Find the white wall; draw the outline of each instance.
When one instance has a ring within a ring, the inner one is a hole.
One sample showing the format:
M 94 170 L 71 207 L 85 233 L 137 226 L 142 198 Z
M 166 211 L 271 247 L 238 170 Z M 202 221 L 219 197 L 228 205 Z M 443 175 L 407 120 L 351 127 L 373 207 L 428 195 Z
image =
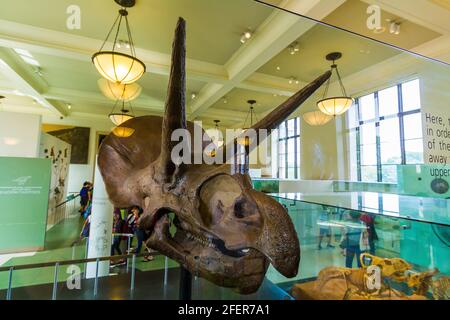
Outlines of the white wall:
M 78 193 L 82 186 L 85 181 L 93 181 L 92 175 L 93 167 L 92 165 L 88 165 L 70 164 L 69 169 L 68 188 L 67 186 L 68 193 Z
M 47 227 L 48 228 L 60 222 L 64 217 L 64 206 L 60 206 L 57 210 L 56 206 L 66 200 L 67 192 L 67 184 L 71 151 L 71 145 L 68 143 L 49 134 L 42 132 L 41 135 L 40 148 L 40 152 L 39 156 L 42 158 L 48 158 L 52 160 L 51 171 L 51 179 L 48 210 Z M 50 155 L 52 150 L 54 155 Z
M 8 112 L 0 111 L 0 156 L 13 157 L 38 157 L 39 153 L 39 149 L 41 126 L 41 116 L 33 114 L 24 114 L 12 112 Z

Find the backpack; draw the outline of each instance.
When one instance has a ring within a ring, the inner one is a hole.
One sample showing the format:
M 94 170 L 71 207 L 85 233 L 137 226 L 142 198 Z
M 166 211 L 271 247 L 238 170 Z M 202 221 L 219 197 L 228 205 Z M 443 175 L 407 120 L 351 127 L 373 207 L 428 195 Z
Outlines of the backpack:
M 124 222 L 122 226 L 122 233 L 127 234 L 134 234 L 134 215 L 130 214 L 129 214 L 127 218 Z M 123 239 L 124 240 L 128 239 L 128 237 L 124 236 Z
M 84 218 L 87 219 L 91 213 L 92 205 L 93 204 L 89 204 L 86 208 L 84 212 L 83 213 Z

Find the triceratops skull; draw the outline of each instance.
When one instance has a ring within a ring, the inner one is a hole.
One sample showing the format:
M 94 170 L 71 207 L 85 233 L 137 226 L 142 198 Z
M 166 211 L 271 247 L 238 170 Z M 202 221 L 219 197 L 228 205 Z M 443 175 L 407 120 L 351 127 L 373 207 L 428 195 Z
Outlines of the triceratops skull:
M 181 17 L 177 25 L 172 53 L 172 64 L 164 117 L 152 116 L 135 117 L 122 125 L 134 129 L 134 135 L 125 139 L 111 134 L 103 141 L 99 151 L 98 162 L 110 200 L 117 207 L 141 206 L 144 211 L 140 224 L 151 234 L 146 245 L 175 260 L 192 273 L 205 278 L 220 286 L 233 288 L 242 293 L 251 293 L 257 290 L 262 282 L 269 263 L 285 276 L 292 277 L 296 275 L 300 258 L 299 242 L 292 223 L 284 207 L 268 195 L 254 190 L 248 174 L 232 174 L 230 165 L 183 164 L 177 165 L 171 160 L 171 151 L 175 144 L 171 139 L 172 131 L 183 127 L 193 133 L 195 124 L 186 121 L 185 114 L 185 22 Z M 255 125 L 254 129 L 274 129 L 330 77 L 331 72 L 327 72 L 298 92 Z M 174 223 L 177 230 L 175 234 L 169 232 L 170 221 L 168 215 L 171 211 L 175 214 Z

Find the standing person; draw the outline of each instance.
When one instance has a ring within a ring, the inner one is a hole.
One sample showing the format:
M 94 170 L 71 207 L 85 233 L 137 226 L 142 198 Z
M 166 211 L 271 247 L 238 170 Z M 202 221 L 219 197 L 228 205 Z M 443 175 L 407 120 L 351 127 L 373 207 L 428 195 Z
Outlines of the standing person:
M 364 213 L 363 215 L 362 213 L 360 220 L 365 223 L 366 227 L 367 227 L 368 239 L 369 250 L 368 250 L 371 255 L 375 255 L 375 241 L 379 239 L 378 238 L 375 227 L 375 214 L 371 213 Z
M 83 186 L 81 189 L 79 193 L 80 195 L 80 207 L 79 211 L 82 216 L 84 212 L 85 211 L 89 201 L 89 182 L 85 181 L 83 184 Z
M 90 223 L 91 217 L 92 216 L 88 215 L 85 220 L 81 230 L 80 236 L 80 240 L 84 239 L 89 237 L 90 229 Z
M 332 231 L 330 226 L 323 224 L 329 222 L 330 213 L 328 208 L 327 207 L 322 205 L 322 209 L 321 213 L 319 217 L 319 222 L 323 223 L 319 225 L 319 237 L 318 250 L 322 250 L 322 241 L 324 237 L 328 238 L 327 244 L 327 248 L 335 248 L 333 247 L 335 246 L 331 245 L 332 235 Z
M 144 245 L 147 251 L 148 249 L 145 245 L 144 242 L 148 237 L 144 229 L 144 228 L 141 227 L 140 223 L 140 219 L 142 215 L 143 209 L 137 206 L 133 206 L 132 208 L 132 212 L 134 216 L 135 224 L 135 233 L 137 240 L 137 246 L 135 250 L 134 251 L 135 254 L 139 254 L 143 245 Z M 144 256 L 144 261 L 147 262 L 153 260 L 153 256 L 149 255 Z
M 89 182 L 88 183 L 88 193 L 87 191 L 88 197 L 88 203 L 91 204 L 92 204 L 93 190 L 93 184 Z
M 113 234 L 117 234 L 122 233 L 123 223 L 123 222 L 119 208 L 115 208 L 113 214 Z M 122 252 L 120 248 L 121 236 L 119 235 L 113 235 L 113 239 L 111 249 L 111 256 L 112 256 L 117 252 L 119 256 L 120 254 L 121 256 Z
M 361 213 L 354 211 L 350 211 L 350 223 L 346 226 L 340 246 L 344 251 L 344 255 L 346 256 L 345 263 L 346 268 L 352 268 L 354 258 L 356 257 L 358 267 L 361 267 L 360 257 L 361 251 L 360 244 L 362 233 L 364 230 L 364 226 L 361 224 L 360 219 Z

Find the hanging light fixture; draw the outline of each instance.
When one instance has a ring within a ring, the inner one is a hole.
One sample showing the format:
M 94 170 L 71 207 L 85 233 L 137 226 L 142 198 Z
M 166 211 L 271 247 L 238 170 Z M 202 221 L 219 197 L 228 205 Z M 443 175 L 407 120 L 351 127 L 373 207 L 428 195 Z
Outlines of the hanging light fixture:
M 224 141 L 220 131 L 219 126 L 220 120 L 214 120 L 215 126 L 216 134 L 213 140 L 213 142 L 215 145 L 215 147 L 207 153 L 210 157 L 214 157 L 216 154 L 216 150 L 220 148 L 224 145 Z
M 224 141 L 220 131 L 219 126 L 220 120 L 214 120 L 215 125 L 215 129 L 217 133 L 217 138 L 214 142 L 217 147 L 218 148 L 222 147 L 224 143 Z
M 309 125 L 314 126 L 320 126 L 325 124 L 329 122 L 333 117 L 322 112 L 318 110 L 316 111 L 308 112 L 304 114 L 303 113 L 303 118 Z
M 317 102 L 319 109 L 324 113 L 331 116 L 335 116 L 340 115 L 346 112 L 350 108 L 353 103 L 353 98 L 349 97 L 347 94 L 343 84 L 335 61 L 341 58 L 342 54 L 339 52 L 334 52 L 327 55 L 326 58 L 328 61 L 332 61 L 331 72 L 335 70 L 337 75 L 339 84 L 342 92 L 342 96 L 338 96 L 326 98 L 328 91 L 330 83 L 331 77 L 328 79 L 323 96 L 323 99 Z
M 99 51 L 92 56 L 92 61 L 100 74 L 109 81 L 122 84 L 130 84 L 136 81 L 145 73 L 146 67 L 144 63 L 137 58 L 128 21 L 128 12 L 126 9 L 135 5 L 135 0 L 114 0 L 122 7 L 108 34 Z M 119 33 L 123 20 L 125 20 L 125 25 L 128 39 L 126 43 L 130 44 L 124 48 L 129 47 L 130 54 L 126 54 L 121 52 L 116 51 Z M 112 32 L 116 27 L 117 24 L 112 50 L 111 51 L 103 50 Z
M 246 118 L 244 123 L 244 127 L 241 133 L 241 136 L 245 134 L 245 132 L 250 128 L 245 126 L 249 117 L 250 117 L 250 127 L 254 126 L 253 125 L 253 117 L 257 118 L 256 117 L 256 115 L 254 112 L 254 108 L 253 106 L 256 102 L 256 100 L 249 100 L 246 102 L 250 105 L 249 107 L 249 111 Z M 246 136 L 245 137 L 241 137 L 237 139 L 237 143 L 244 146 L 249 146 L 251 142 L 250 139 L 250 137 Z
M 130 84 L 126 85 L 126 84 L 115 83 L 108 80 L 104 78 L 100 78 L 97 83 L 102 93 L 108 98 L 112 100 L 122 100 L 128 102 L 135 99 L 141 94 L 142 88 L 139 84 L 135 83 Z
M 115 114 L 114 110 L 116 106 L 119 101 L 119 99 L 114 106 L 110 114 L 109 115 L 110 120 L 117 126 L 121 125 L 121 124 L 130 119 L 134 118 L 134 115 L 129 113 L 130 111 L 131 110 L 125 109 L 125 101 L 122 100 L 122 106 L 120 112 L 116 112 Z M 131 108 L 131 103 L 130 106 Z
M 135 131 L 135 129 L 127 127 L 118 126 L 118 127 L 113 128 L 112 131 L 113 134 L 118 137 L 125 138 L 130 137 Z

